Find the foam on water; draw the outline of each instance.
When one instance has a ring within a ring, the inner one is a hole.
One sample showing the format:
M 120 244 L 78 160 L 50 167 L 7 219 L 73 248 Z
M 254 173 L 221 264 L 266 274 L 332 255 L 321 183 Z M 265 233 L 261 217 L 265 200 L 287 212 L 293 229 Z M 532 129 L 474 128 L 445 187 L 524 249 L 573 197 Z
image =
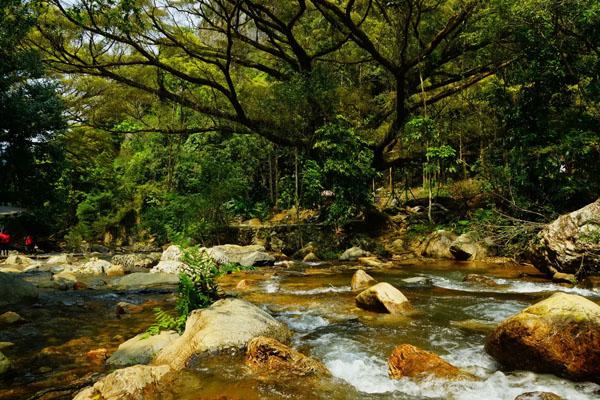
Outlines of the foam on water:
M 600 297 L 599 291 L 575 287 L 566 287 L 552 283 L 539 283 L 505 279 L 493 279 L 502 287 L 490 287 L 482 285 L 476 285 L 466 282 L 454 280 L 439 276 L 430 275 L 429 277 L 432 279 L 434 286 L 447 289 L 467 292 L 490 293 L 532 293 L 557 292 L 557 291 L 589 297 Z
M 498 300 L 490 297 L 488 301 L 482 299 L 480 303 L 469 306 L 463 308 L 463 310 L 473 318 L 487 320 L 493 322 L 500 322 L 511 316 L 512 316 L 518 313 L 528 306 L 529 304 L 524 302 L 513 300 L 498 301 Z
M 305 333 L 306 332 L 310 332 L 321 327 L 329 325 L 329 322 L 324 318 L 319 315 L 315 315 L 307 311 L 287 311 L 278 315 L 276 318 L 283 322 L 294 331 Z
M 566 399 L 579 400 L 588 400 L 597 398 L 594 392 L 600 389 L 600 386 L 592 383 L 575 383 L 548 375 L 542 375 L 526 372 L 519 372 L 507 374 L 496 370 L 497 366 L 493 360 L 483 352 L 483 347 L 460 349 L 445 357 L 448 361 L 480 377 L 481 381 L 449 381 L 433 378 L 417 380 L 406 378 L 395 380 L 388 378 L 388 370 L 385 355 L 374 355 L 362 343 L 330 333 L 310 341 L 314 355 L 322 360 L 333 376 L 342 380 L 361 392 L 371 394 L 392 394 L 394 398 L 407 396 L 421 398 L 435 398 L 469 400 L 512 400 L 521 393 L 533 391 L 542 391 L 553 392 Z
M 312 289 L 300 290 L 290 290 L 282 289 L 281 291 L 288 294 L 297 295 L 311 295 L 329 293 L 339 293 L 350 292 L 351 288 L 348 286 L 328 286 L 326 287 L 321 287 Z
M 268 280 L 263 283 L 263 286 L 265 293 L 275 293 L 279 291 L 280 289 L 280 278 L 276 277 L 275 277 Z

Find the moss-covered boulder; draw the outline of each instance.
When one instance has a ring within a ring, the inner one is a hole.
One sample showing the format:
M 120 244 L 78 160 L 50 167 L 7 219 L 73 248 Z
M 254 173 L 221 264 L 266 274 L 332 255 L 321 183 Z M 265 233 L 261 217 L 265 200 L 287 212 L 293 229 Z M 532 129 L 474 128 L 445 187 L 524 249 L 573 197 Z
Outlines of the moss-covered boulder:
M 600 383 L 600 307 L 595 303 L 580 296 L 562 293 L 556 293 L 550 297 L 525 309 L 520 313 L 505 320 L 488 336 L 485 346 L 486 351 L 502 364 L 512 369 L 528 370 L 543 373 L 550 373 L 575 380 L 588 380 Z

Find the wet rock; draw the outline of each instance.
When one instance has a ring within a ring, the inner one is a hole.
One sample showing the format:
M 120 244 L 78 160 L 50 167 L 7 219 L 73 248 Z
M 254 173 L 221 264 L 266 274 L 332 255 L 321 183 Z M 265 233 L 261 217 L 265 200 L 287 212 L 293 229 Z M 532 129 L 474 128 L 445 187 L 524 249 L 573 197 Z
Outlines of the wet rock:
M 322 375 L 328 374 L 328 370 L 322 363 L 295 350 L 274 339 L 260 336 L 250 341 L 247 348 L 246 357 L 246 363 L 253 368 L 261 371 L 287 375 L 287 374 L 299 376 Z
M 450 321 L 450 325 L 468 331 L 479 332 L 484 333 L 488 333 L 494 330 L 497 325 L 489 321 L 474 319 L 467 319 L 469 320 L 455 321 Z
M 54 287 L 61 290 L 65 290 L 74 289 L 78 281 L 76 276 L 73 273 L 64 271 L 66 272 L 60 272 L 52 276 L 52 279 L 54 283 Z
M 406 251 L 405 247 L 406 245 L 405 241 L 402 239 L 395 239 L 392 243 L 387 246 L 386 247 L 386 251 L 387 249 L 390 253 L 395 254 L 402 253 Z
M 106 360 L 108 357 L 108 350 L 105 348 L 97 348 L 99 349 L 94 349 L 87 352 L 86 353 L 86 358 L 91 362 L 95 364 L 103 364 Z
M 98 259 L 96 258 L 92 258 L 87 262 L 82 265 L 78 270 L 74 271 L 82 274 L 97 275 L 101 275 L 105 273 L 112 265 L 111 263 L 105 260 Z
M 423 378 L 429 376 L 433 376 L 448 380 L 471 380 L 476 378 L 452 365 L 434 353 L 418 348 L 409 344 L 402 344 L 395 348 L 388 360 L 388 364 L 389 374 L 392 379 L 400 379 L 404 377 L 417 378 Z
M 564 283 L 571 284 L 573 285 L 577 283 L 577 279 L 575 275 L 565 273 L 557 272 L 553 274 L 552 280 L 557 283 Z
M 412 309 L 412 308 L 407 298 L 397 289 L 388 283 L 381 282 L 361 292 L 356 298 L 356 303 L 359 307 L 370 311 L 381 312 L 386 312 L 392 314 L 402 314 Z
M 169 367 L 165 365 L 156 366 L 137 365 L 126 368 L 119 369 L 101 379 L 92 386 L 84 389 L 75 396 L 73 400 L 153 400 L 162 398 L 162 387 L 168 386 L 166 379 L 170 371 Z
M 485 346 L 486 351 L 499 362 L 509 368 L 556 374 L 574 380 L 590 380 L 600 384 L 600 306 L 595 303 L 580 296 L 563 293 L 556 293 L 550 297 L 527 308 L 518 314 L 505 320 L 488 336 Z
M 15 344 L 11 342 L 0 342 L 0 351 L 14 346 Z
M 149 271 L 152 273 L 158 273 L 179 274 L 186 266 L 186 264 L 180 261 L 168 260 L 162 260 Z
M 537 391 L 533 392 L 530 392 L 524 393 L 516 397 L 514 400 L 563 400 L 563 398 L 553 393 L 549 392 L 544 392 Z
M 220 350 L 228 348 L 244 348 L 252 338 L 260 336 L 271 337 L 281 341 L 286 341 L 290 335 L 289 329 L 283 324 L 261 309 L 250 303 L 239 299 L 224 299 L 216 302 L 209 308 L 193 311 L 188 318 L 183 335 L 161 351 L 156 357 L 155 364 L 169 364 L 172 368 L 179 370 L 185 367 L 187 363 L 193 356 L 204 352 Z
M 267 262 L 271 264 L 275 261 L 273 257 L 265 253 L 265 248 L 261 245 L 254 245 L 242 246 L 230 244 L 215 246 L 205 250 L 208 255 L 217 263 L 222 265 L 223 264 L 233 263 L 240 264 L 244 261 L 246 266 L 255 265 L 253 264 L 247 264 L 254 258 L 259 261 L 263 258 L 263 262 Z M 252 254 L 254 253 L 264 253 L 262 254 Z
M 32 301 L 38 298 L 39 292 L 37 288 L 32 284 L 13 274 L 0 273 L 0 306 L 3 306 L 28 301 Z
M 19 274 L 25 271 L 22 270 L 22 269 L 14 267 L 0 267 L 0 273 L 4 273 L 9 274 L 7 273 L 15 274 Z
M 46 264 L 51 265 L 55 265 L 70 264 L 74 261 L 74 257 L 69 254 L 62 254 L 58 255 L 52 256 L 46 260 Z
M 449 250 L 453 257 L 458 260 L 463 261 L 481 260 L 484 259 L 490 255 L 489 247 L 486 242 L 480 240 L 477 234 L 473 232 L 467 232 L 457 237 L 450 245 Z
M 131 303 L 125 302 L 119 302 L 116 306 L 116 315 L 132 314 L 140 312 L 144 309 L 141 305 L 136 305 Z
M 179 277 L 173 274 L 157 272 L 158 273 L 134 273 L 126 275 L 120 278 L 116 278 L 110 285 L 113 289 L 120 290 L 136 290 L 158 288 L 169 288 L 178 285 L 179 281 Z
M 450 247 L 457 237 L 454 233 L 443 230 L 438 230 L 427 237 L 418 247 L 419 252 L 422 256 L 440 259 L 450 259 L 454 258 L 450 251 Z
M 251 266 L 262 266 L 273 265 L 275 261 L 275 258 L 269 254 L 261 251 L 254 251 L 242 257 L 239 263 L 240 265 L 248 267 Z
M 6 265 L 23 266 L 27 266 L 31 265 L 35 263 L 32 259 L 26 256 L 18 254 L 11 254 L 5 259 L 4 264 Z
M 363 270 L 359 269 L 353 274 L 351 282 L 351 290 L 363 290 L 377 283 L 377 281 Z
M 138 254 L 132 253 L 134 254 L 121 254 L 113 256 L 110 263 L 123 266 L 125 272 L 142 272 L 145 270 L 149 269 L 158 264 L 161 259 L 162 255 L 161 253 L 156 253 Z
M 401 279 L 403 280 L 401 281 L 409 286 L 417 286 L 415 287 L 424 286 L 431 286 L 433 285 L 433 281 L 429 278 L 425 277 L 413 277 L 409 278 Z
M 11 363 L 9 359 L 2 353 L 0 351 L 0 376 L 4 374 L 9 371 L 11 367 Z
M 241 279 L 236 286 L 236 289 L 241 290 L 245 290 L 249 288 L 250 286 L 249 281 L 246 279 Z
M 362 264 L 372 268 L 388 268 L 394 265 L 390 262 L 385 262 L 381 260 L 377 257 L 362 257 L 357 260 Z
M 588 276 L 583 280 L 582 284 L 585 288 L 592 289 L 596 289 L 600 288 L 600 276 Z
M 544 227 L 530 245 L 530 258 L 533 264 L 541 271 L 551 275 L 557 272 L 576 274 L 580 270 L 598 274 L 597 267 L 600 263 L 600 242 L 594 239 L 594 235 L 600 234 L 600 198 L 598 200 L 580 209 L 560 217 Z
M 317 245 L 313 242 L 308 242 L 304 247 L 300 249 L 295 253 L 293 254 L 293 258 L 296 259 L 304 259 L 308 254 L 313 253 L 317 253 L 318 249 Z
M 354 261 L 361 257 L 366 257 L 371 256 L 369 252 L 365 251 L 359 247 L 352 247 L 346 250 L 340 255 L 339 260 L 344 261 Z
M 115 265 L 113 264 L 105 271 L 106 275 L 111 277 L 118 276 L 122 276 L 125 274 L 124 267 L 120 265 Z
M 314 253 L 310 252 L 312 253 L 308 253 L 303 259 L 303 262 L 316 262 L 320 261 L 319 257 Z
M 468 274 L 463 278 L 463 282 L 473 283 L 487 286 L 494 287 L 498 286 L 498 284 L 491 278 L 483 275 L 477 274 Z
M 160 351 L 180 336 L 175 331 L 163 331 L 160 334 L 148 337 L 143 334 L 138 335 L 121 344 L 115 353 L 110 356 L 107 361 L 108 365 L 120 367 L 138 364 L 148 364 Z
M 11 311 L 8 311 L 0 315 L 0 325 L 10 325 L 12 324 L 25 322 L 25 319 L 15 312 Z

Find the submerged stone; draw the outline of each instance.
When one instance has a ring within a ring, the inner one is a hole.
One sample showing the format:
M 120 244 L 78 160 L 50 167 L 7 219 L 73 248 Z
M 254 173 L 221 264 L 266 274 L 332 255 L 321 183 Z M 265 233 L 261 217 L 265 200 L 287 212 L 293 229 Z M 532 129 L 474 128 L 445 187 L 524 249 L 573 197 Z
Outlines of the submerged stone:
M 157 335 L 146 337 L 142 334 L 136 336 L 123 343 L 118 347 L 117 351 L 110 356 L 107 361 L 107 365 L 118 366 L 126 366 L 138 364 L 148 364 L 162 349 L 170 344 L 180 336 L 175 331 L 163 331 Z
M 246 358 L 246 363 L 255 369 L 265 372 L 281 374 L 289 374 L 298 376 L 321 375 L 328 374 L 328 370 L 322 363 L 295 350 L 274 339 L 260 336 L 250 341 L 247 347 Z

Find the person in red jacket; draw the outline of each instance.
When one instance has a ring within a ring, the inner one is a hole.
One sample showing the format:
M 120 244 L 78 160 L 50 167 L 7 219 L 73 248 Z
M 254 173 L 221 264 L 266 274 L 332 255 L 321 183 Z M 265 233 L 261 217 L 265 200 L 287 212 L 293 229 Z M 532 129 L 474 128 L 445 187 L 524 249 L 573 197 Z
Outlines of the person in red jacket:
M 26 250 L 28 253 L 32 253 L 34 251 L 35 247 L 34 241 L 32 236 L 31 235 L 27 235 L 24 239 L 24 242 Z
M 8 252 L 10 248 L 11 238 L 10 234 L 9 234 L 3 230 L 1 231 L 0 232 L 0 255 L 8 255 Z

